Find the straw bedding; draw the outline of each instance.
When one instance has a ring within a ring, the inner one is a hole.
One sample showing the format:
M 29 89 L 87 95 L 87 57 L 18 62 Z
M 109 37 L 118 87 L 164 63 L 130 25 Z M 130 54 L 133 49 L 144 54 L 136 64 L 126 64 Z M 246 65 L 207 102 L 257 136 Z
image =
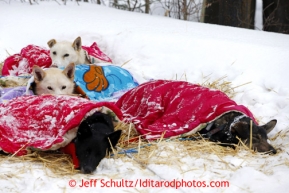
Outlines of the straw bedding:
M 111 155 L 107 155 L 107 158 L 120 159 L 126 162 L 130 162 L 144 168 L 149 164 L 167 165 L 168 166 L 172 165 L 181 167 L 186 162 L 185 158 L 189 157 L 192 159 L 205 159 L 208 161 L 213 163 L 218 162 L 222 170 L 230 170 L 234 171 L 240 168 L 242 166 L 240 165 L 233 164 L 225 158 L 229 156 L 234 156 L 242 159 L 247 162 L 257 157 L 261 158 L 268 157 L 268 155 L 254 152 L 241 144 L 237 145 L 235 149 L 221 146 L 216 143 L 210 142 L 202 138 L 198 134 L 194 134 L 194 136 L 189 136 L 185 139 L 160 139 L 152 142 L 142 139 L 142 137 L 138 135 L 132 124 L 119 123 L 116 127 L 116 130 L 122 130 L 123 132 L 116 149 Z M 47 152 L 34 152 L 25 156 L 17 157 L 13 155 L 0 155 L 0 165 L 7 162 L 16 163 L 23 162 L 27 163 L 39 164 L 49 172 L 49 175 L 62 176 L 70 176 L 79 173 L 78 171 L 74 169 L 70 156 L 56 151 L 49 151 Z M 226 93 L 231 99 L 235 94 L 234 88 L 231 83 L 226 81 L 226 75 L 218 80 L 210 81 L 210 78 L 204 77 L 205 81 L 201 85 L 211 88 L 218 89 Z M 11 87 L 25 84 L 25 81 L 11 80 L 13 81 L 0 81 L 0 87 Z M 283 138 L 288 137 L 288 131 L 278 133 L 270 139 L 273 141 L 279 138 Z M 265 173 L 269 172 L 266 167 L 266 163 L 258 167 Z M 207 156 L 213 154 L 216 159 L 211 159 Z M 289 160 L 284 160 L 285 165 L 289 166 Z M 197 166 L 190 169 L 190 170 L 201 169 Z M 186 169 L 182 169 L 183 173 L 189 172 Z M 8 176 L 0 175 L 0 178 L 5 178 Z M 2 67 L 3 63 L 0 63 L 0 72 Z M 30 168 L 23 168 L 23 172 L 28 169 Z M 198 140 L 192 140 L 192 138 L 198 138 Z M 26 167 L 29 167 L 29 164 L 25 164 Z

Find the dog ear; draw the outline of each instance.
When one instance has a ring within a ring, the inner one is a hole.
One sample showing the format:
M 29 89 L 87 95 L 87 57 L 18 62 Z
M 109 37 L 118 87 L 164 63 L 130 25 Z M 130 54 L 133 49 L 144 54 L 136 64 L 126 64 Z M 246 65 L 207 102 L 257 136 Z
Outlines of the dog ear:
M 51 39 L 51 40 L 47 42 L 47 43 L 50 49 L 52 47 L 56 44 L 56 40 L 55 39 Z
M 38 66 L 34 65 L 32 70 L 34 78 L 35 81 L 38 82 L 42 81 L 44 79 L 45 75 L 45 71 L 41 68 Z
M 80 140 L 84 140 L 88 138 L 88 137 L 92 135 L 92 132 L 90 127 L 86 120 L 84 120 L 84 122 L 83 120 L 79 126 L 77 133 L 77 138 Z
M 81 41 L 81 37 L 77 37 L 74 41 L 72 45 L 73 48 L 77 51 L 79 51 L 80 50 L 82 45 Z
M 278 120 L 274 119 L 270 121 L 269 122 L 262 126 L 260 127 L 263 127 L 266 131 L 267 134 L 271 132 L 273 130 L 277 123 L 277 121 Z
M 74 63 L 70 63 L 63 71 L 62 73 L 64 73 L 70 80 L 74 81 L 75 68 L 75 64 Z
M 116 131 L 109 134 L 108 134 L 107 138 L 108 137 L 111 143 L 112 147 L 115 147 L 118 142 L 119 138 L 120 138 L 121 134 L 122 131 L 120 130 L 118 130 Z

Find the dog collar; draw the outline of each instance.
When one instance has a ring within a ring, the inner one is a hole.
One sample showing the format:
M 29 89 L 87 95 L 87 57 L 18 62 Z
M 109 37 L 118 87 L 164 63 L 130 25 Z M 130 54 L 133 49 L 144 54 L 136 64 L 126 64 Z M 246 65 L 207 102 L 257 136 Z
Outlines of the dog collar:
M 231 134 L 231 130 L 232 126 L 233 126 L 240 121 L 240 119 L 244 118 L 245 117 L 246 117 L 244 114 L 242 115 L 240 115 L 234 118 L 233 122 L 232 122 L 229 127 L 229 131 Z
M 234 143 L 234 142 L 236 139 L 236 135 L 231 133 L 231 128 L 243 118 L 247 116 L 243 114 L 234 118 L 234 120 L 225 124 L 219 126 L 219 127 L 212 129 L 210 128 L 213 126 L 214 122 L 209 123 L 205 129 L 208 131 L 204 136 L 210 138 L 215 134 L 219 132 L 224 132 L 224 133 L 227 137 L 227 141 L 230 143 Z
M 233 142 L 236 141 L 236 135 L 231 132 L 233 126 L 237 123 L 243 118 L 247 116 L 243 114 L 241 115 L 240 115 L 234 118 L 234 120 L 230 123 L 228 127 L 229 127 L 227 132 L 224 133 L 226 133 L 228 137 L 227 140 L 231 142 L 231 143 L 235 143 Z

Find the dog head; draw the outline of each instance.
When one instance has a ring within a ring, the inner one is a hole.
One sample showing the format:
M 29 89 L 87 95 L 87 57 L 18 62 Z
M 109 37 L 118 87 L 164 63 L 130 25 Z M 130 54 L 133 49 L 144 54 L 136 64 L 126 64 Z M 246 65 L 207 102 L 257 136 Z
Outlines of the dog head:
M 50 56 L 52 60 L 52 67 L 66 67 L 68 64 L 73 63 L 77 64 L 82 63 L 84 63 L 85 59 L 85 55 L 83 51 L 81 45 L 82 47 L 81 39 L 82 38 L 78 37 L 74 40 L 73 44 L 72 42 L 64 41 L 58 42 L 54 39 L 52 39 L 47 43 L 50 49 Z
M 268 143 L 268 138 L 267 134 L 273 130 L 277 123 L 277 119 L 276 121 L 275 119 L 270 121 L 266 124 L 261 126 L 256 125 L 252 120 L 252 148 L 257 151 L 260 152 L 276 153 L 277 152 L 273 146 Z M 233 122 L 230 127 L 231 128 L 231 132 L 232 134 L 238 136 L 249 148 L 250 142 L 250 123 L 251 119 L 248 117 L 244 117 L 238 120 Z
M 106 155 L 107 151 L 111 151 L 111 147 L 114 147 L 117 143 L 119 139 L 121 134 L 121 130 L 115 131 L 113 125 L 112 120 L 110 116 L 99 112 L 97 112 L 92 115 L 88 117 L 80 124 L 75 141 L 76 155 L 79 161 L 80 168 L 81 172 L 86 174 L 95 171 L 100 162 Z
M 63 70 L 61 70 L 57 68 L 51 68 L 44 70 L 41 68 L 35 65 L 32 70 L 34 78 L 34 82 L 35 84 L 33 90 L 33 91 L 36 95 L 47 94 L 54 94 L 59 95 L 63 94 L 68 95 L 73 93 L 75 87 L 74 80 L 75 64 L 71 63 Z

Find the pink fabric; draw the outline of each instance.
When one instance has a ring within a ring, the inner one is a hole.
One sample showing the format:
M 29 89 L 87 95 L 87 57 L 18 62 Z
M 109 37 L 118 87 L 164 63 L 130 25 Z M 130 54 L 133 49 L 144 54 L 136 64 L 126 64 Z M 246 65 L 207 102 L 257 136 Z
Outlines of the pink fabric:
M 0 149 L 9 153 L 17 153 L 17 155 L 23 155 L 27 153 L 27 148 L 36 148 L 42 150 L 49 150 L 53 145 L 56 147 L 65 140 L 66 144 L 70 142 L 73 139 L 68 139 L 63 136 L 72 129 L 78 127 L 83 118 L 92 110 L 96 110 L 100 111 L 103 107 L 109 108 L 121 121 L 122 117 L 122 113 L 113 103 L 105 102 L 94 102 L 83 98 L 68 96 L 63 96 L 45 95 L 37 96 L 31 95 L 33 96 L 24 96 L 13 99 L 6 103 L 0 104 Z
M 23 74 L 30 74 L 32 70 L 33 65 L 37 65 L 41 67 L 46 68 L 50 67 L 51 63 L 52 63 L 51 59 L 49 55 L 49 50 L 47 50 L 38 46 L 33 45 L 29 45 L 27 46 L 21 50 L 20 54 L 15 54 L 7 58 L 4 62 L 4 64 L 2 70 L 2 75 L 4 76 L 9 75 L 13 75 L 17 76 Z
M 90 47 L 82 46 L 83 49 L 87 52 L 88 60 L 92 63 L 101 62 L 105 62 L 112 63 L 112 60 L 105 54 L 100 50 L 95 41 Z
M 37 65 L 43 68 L 48 68 L 52 65 L 52 61 L 49 54 L 50 51 L 44 48 L 34 45 L 29 45 L 25 47 L 24 47 L 19 54 L 15 54 L 13 55 L 8 57 L 4 62 L 4 64 L 2 70 L 2 74 L 3 76 L 12 75 L 16 76 L 28 74 L 31 74 L 33 65 Z M 111 59 L 101 51 L 95 42 L 89 47 L 83 46 L 82 47 L 87 53 L 88 60 L 92 63 L 101 62 L 107 62 L 112 63 Z
M 158 139 L 165 132 L 164 138 L 182 135 L 193 131 L 201 126 L 214 120 L 226 112 L 235 111 L 241 112 L 255 120 L 252 114 L 245 106 L 239 105 L 228 97 L 223 92 L 206 88 L 201 86 L 182 81 L 176 81 L 156 80 L 141 85 L 125 93 L 116 103 L 123 113 L 125 121 L 134 123 L 138 132 L 147 139 Z
M 4 62 L 4 64 L 2 70 L 2 74 L 3 76 L 10 75 L 9 70 L 9 69 L 12 70 L 13 68 L 14 66 L 14 68 L 18 67 L 20 60 L 22 60 L 22 58 L 20 54 L 15 54 L 11 56 L 10 56 L 7 58 L 6 59 Z

